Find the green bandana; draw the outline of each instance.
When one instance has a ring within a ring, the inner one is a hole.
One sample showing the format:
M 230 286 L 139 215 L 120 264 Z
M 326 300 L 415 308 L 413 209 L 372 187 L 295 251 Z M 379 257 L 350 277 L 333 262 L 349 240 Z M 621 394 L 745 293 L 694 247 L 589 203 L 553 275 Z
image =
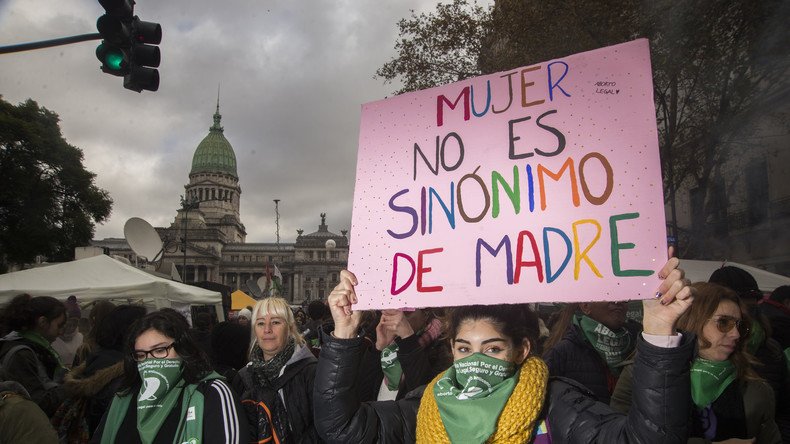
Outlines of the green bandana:
M 60 357 L 60 356 L 54 348 L 52 348 L 51 343 L 42 336 L 37 332 L 29 330 L 27 330 L 19 333 L 20 336 L 30 341 L 43 347 L 55 358 L 57 363 L 59 367 L 65 371 L 67 370 Z
M 200 383 L 183 386 L 183 395 L 181 404 L 179 425 L 173 440 L 173 444 L 201 444 L 203 436 L 204 395 L 197 389 L 201 383 L 217 379 L 224 379 L 222 376 L 212 371 L 201 379 Z M 108 410 L 103 434 L 101 438 L 101 444 L 112 444 L 116 442 L 116 435 L 121 424 L 126 415 L 133 396 L 138 396 L 132 393 L 124 396 L 115 395 Z M 142 429 L 139 435 L 142 439 Z M 181 387 L 182 384 L 178 384 L 177 388 Z M 151 442 L 143 439 L 142 442 Z
M 604 325 L 585 315 L 578 315 L 574 317 L 574 324 L 580 328 L 588 341 L 604 360 L 609 368 L 615 375 L 619 375 L 621 369 L 620 364 L 633 352 L 635 345 L 630 333 L 626 328 L 621 328 L 619 332 L 615 332 Z
M 761 346 L 762 346 L 766 339 L 766 335 L 765 331 L 762 326 L 758 321 L 752 322 L 752 323 L 748 338 L 746 346 L 750 354 L 754 355 Z
M 177 402 L 185 385 L 182 379 L 183 363 L 182 359 L 146 359 L 138 364 L 138 371 L 143 382 L 137 400 L 137 425 L 141 440 L 145 442 L 152 442 L 167 417 Z
M 515 387 L 518 381 L 513 363 L 501 360 L 479 353 L 475 353 L 467 357 L 456 361 L 452 365 L 436 383 L 433 390 L 441 418 L 451 442 L 484 442 L 494 433 L 499 416 Z
M 692 398 L 696 406 L 701 409 L 707 407 L 721 395 L 724 391 L 736 378 L 735 368 L 731 361 L 712 361 L 701 358 L 696 358 L 692 364 L 690 372 L 690 380 L 691 384 Z
M 403 371 L 397 355 L 399 348 L 398 344 L 394 342 L 383 349 L 381 353 L 381 365 L 382 371 L 386 378 L 388 389 L 392 391 L 398 390 Z

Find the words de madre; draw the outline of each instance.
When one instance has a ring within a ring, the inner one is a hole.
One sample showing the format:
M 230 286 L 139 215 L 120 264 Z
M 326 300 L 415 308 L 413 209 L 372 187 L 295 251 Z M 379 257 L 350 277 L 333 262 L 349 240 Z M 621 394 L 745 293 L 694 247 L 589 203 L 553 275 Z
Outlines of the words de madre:
M 358 277 L 359 308 L 415 307 L 550 301 L 616 300 L 645 298 L 654 293 L 658 283 L 655 272 L 666 260 L 665 223 L 648 42 L 643 39 L 492 75 L 484 76 L 363 105 L 348 268 Z

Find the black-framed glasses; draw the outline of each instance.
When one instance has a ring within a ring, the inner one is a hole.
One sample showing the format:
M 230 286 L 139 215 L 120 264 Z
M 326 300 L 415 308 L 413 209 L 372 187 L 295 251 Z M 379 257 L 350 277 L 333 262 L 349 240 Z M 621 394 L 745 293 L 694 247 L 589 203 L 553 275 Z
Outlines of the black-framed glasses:
M 168 357 L 169 351 L 177 344 L 174 342 L 166 346 L 161 347 L 157 347 L 147 351 L 143 350 L 134 350 L 131 354 L 132 359 L 138 362 L 143 362 L 149 355 L 153 358 L 160 359 Z
M 720 316 L 709 319 L 709 321 L 715 322 L 718 330 L 722 333 L 726 333 L 730 332 L 734 328 L 738 328 L 739 333 L 742 335 L 748 334 L 749 330 L 746 323 L 742 319 L 738 319 L 730 316 Z

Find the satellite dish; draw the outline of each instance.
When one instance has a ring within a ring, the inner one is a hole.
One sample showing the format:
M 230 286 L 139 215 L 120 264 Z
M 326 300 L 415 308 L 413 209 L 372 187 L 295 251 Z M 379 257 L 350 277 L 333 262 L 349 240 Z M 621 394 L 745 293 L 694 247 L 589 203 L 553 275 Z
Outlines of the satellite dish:
M 262 297 L 262 291 L 260 287 L 257 282 L 253 279 L 250 279 L 246 281 L 246 283 L 247 287 L 252 294 L 253 294 L 254 298 L 259 299 Z
M 155 262 L 163 252 L 163 245 L 161 239 L 155 229 L 146 220 L 136 217 L 132 217 L 125 223 L 124 230 L 124 236 L 132 249 L 138 257 L 143 257 L 150 262 Z

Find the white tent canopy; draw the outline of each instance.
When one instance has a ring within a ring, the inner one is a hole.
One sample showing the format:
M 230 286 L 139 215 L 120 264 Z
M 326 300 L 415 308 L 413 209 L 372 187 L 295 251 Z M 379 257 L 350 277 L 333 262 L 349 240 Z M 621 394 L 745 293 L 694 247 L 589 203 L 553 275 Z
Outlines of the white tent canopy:
M 734 262 L 722 261 L 688 260 L 681 259 L 680 267 L 684 270 L 687 278 L 694 282 L 707 282 L 711 275 L 714 271 L 725 266 L 732 266 L 740 268 L 750 273 L 756 280 L 760 291 L 766 293 L 770 293 L 776 288 L 783 285 L 790 285 L 790 277 L 776 274 L 754 267 Z
M 15 296 L 22 293 L 27 293 L 33 296 L 45 295 L 64 300 L 70 295 L 76 295 L 80 304 L 101 300 L 109 300 L 115 303 L 143 303 L 149 310 L 165 307 L 183 308 L 190 305 L 215 305 L 218 309 L 218 314 L 222 320 L 221 302 L 222 298 L 220 293 L 158 277 L 104 255 L 100 255 L 79 260 L 0 275 L 0 305 L 6 304 Z

